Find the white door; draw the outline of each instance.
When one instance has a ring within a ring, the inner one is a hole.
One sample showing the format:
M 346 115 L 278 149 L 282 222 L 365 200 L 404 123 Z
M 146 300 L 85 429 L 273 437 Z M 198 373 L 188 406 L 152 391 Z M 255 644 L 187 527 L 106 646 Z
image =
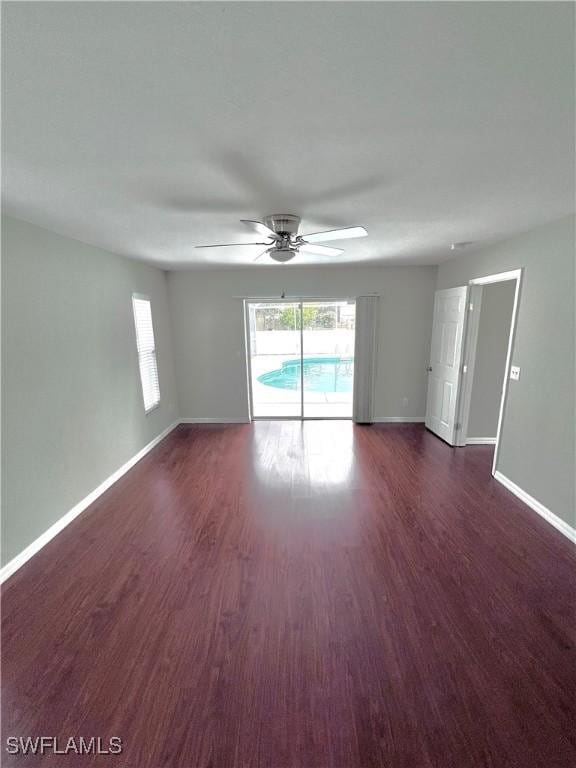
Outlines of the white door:
M 465 286 L 435 292 L 435 298 L 430 363 L 428 370 L 428 390 L 426 412 L 426 427 L 453 446 L 456 442 L 456 427 L 458 394 L 462 356 L 463 338 L 468 290 Z

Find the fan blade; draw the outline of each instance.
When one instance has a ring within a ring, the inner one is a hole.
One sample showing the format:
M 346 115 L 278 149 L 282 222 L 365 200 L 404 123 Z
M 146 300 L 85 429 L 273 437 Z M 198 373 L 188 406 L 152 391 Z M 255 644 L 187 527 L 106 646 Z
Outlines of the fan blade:
M 281 237 L 268 227 L 261 222 L 257 221 L 247 220 L 241 220 L 241 222 L 249 227 L 259 234 L 266 237 L 271 238 L 275 240 L 281 240 Z
M 301 252 L 320 255 L 331 256 L 335 256 L 340 254 L 344 252 L 343 249 L 328 247 L 320 245 L 315 245 L 304 243 L 299 247 L 299 251 Z
M 243 242 L 245 243 L 232 243 L 224 244 L 202 245 L 198 245 L 194 248 L 211 248 L 230 247 L 256 246 L 255 245 L 261 246 L 265 245 L 269 246 L 271 243 L 249 243 Z
M 349 227 L 333 230 L 302 235 L 303 240 L 310 242 L 324 242 L 326 241 L 364 237 L 368 235 L 367 231 L 364 227 L 358 226 L 353 227 Z

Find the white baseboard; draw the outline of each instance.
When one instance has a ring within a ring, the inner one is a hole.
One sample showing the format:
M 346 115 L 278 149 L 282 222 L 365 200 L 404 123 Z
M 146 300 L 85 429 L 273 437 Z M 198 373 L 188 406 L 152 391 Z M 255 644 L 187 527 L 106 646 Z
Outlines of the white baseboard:
M 139 461 L 173 430 L 180 423 L 177 421 L 172 424 L 149 443 L 85 497 L 21 552 L 0 569 L 0 584 L 4 582 L 60 532 Z
M 496 445 L 497 437 L 471 437 L 466 439 L 466 445 L 485 444 Z
M 373 417 L 372 422 L 375 423 L 421 423 L 425 422 L 425 417 L 395 416 L 393 417 L 383 416 L 381 417 Z
M 180 419 L 180 423 L 185 424 L 221 424 L 250 423 L 249 417 L 192 417 L 190 418 L 184 418 Z M 395 417 L 374 417 L 372 420 L 373 423 L 421 423 L 425 421 L 425 417 L 418 417 L 399 416 Z
M 500 472 L 496 471 L 494 475 L 495 479 L 507 488 L 511 492 L 541 516 L 548 522 L 572 541 L 576 543 L 576 530 L 533 497 Z
M 180 423 L 185 424 L 201 424 L 222 423 L 226 424 L 241 423 L 249 423 L 250 419 L 247 417 L 194 417 L 190 418 L 184 418 L 180 419 Z

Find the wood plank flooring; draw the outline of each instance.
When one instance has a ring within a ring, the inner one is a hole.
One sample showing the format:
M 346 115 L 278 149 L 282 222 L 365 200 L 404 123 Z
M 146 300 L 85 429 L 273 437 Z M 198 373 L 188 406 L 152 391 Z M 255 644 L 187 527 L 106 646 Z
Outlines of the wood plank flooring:
M 3 766 L 116 766 L 120 768 L 321 768 L 571 768 L 576 765 L 575 554 L 571 543 L 490 477 L 491 447 L 450 448 L 418 425 L 355 426 L 347 422 L 259 422 L 252 425 L 181 426 L 8 581 L 3 592 L 3 736 L 121 736 L 124 750 L 119 756 L 9 756 L 2 743 Z

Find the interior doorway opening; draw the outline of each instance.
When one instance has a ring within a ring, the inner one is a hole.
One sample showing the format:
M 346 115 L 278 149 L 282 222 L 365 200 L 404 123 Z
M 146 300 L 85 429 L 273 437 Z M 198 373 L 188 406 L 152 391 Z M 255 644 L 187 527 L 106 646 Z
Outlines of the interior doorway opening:
M 461 426 L 459 445 L 480 444 L 494 444 L 492 463 L 492 476 L 496 473 L 500 448 L 501 436 L 510 383 L 519 379 L 520 368 L 513 365 L 513 350 L 521 287 L 522 269 L 471 279 L 468 290 L 469 316 L 466 328 L 462 370 L 463 376 L 458 413 Z M 474 434 L 481 432 L 488 434 Z
M 522 270 L 518 269 L 474 279 L 466 285 L 436 291 L 435 298 L 430 359 L 428 367 L 428 388 L 426 412 L 426 427 L 449 444 L 455 446 L 463 446 L 472 442 L 489 442 L 495 445 L 492 466 L 492 475 L 496 472 L 500 446 L 500 441 L 510 382 L 519 378 L 520 369 L 511 363 L 520 294 Z M 482 313 L 482 294 L 488 286 L 498 286 L 507 285 L 489 296 L 487 312 Z M 480 344 L 481 319 L 487 327 L 485 348 L 484 339 Z M 493 433 L 495 424 L 495 434 L 484 434 L 475 436 L 468 430 Z M 480 371 L 475 375 L 477 358 Z M 496 320 L 499 327 L 493 327 Z M 486 373 L 487 381 L 482 381 Z
M 248 371 L 251 419 L 352 419 L 354 378 L 354 359 L 356 312 L 356 300 L 346 299 L 246 301 Z
M 496 444 L 500 402 L 504 383 L 508 342 L 514 304 L 515 281 L 505 281 L 478 286 L 473 301 L 479 312 L 475 353 L 471 373 L 471 387 L 466 440 L 466 444 Z

